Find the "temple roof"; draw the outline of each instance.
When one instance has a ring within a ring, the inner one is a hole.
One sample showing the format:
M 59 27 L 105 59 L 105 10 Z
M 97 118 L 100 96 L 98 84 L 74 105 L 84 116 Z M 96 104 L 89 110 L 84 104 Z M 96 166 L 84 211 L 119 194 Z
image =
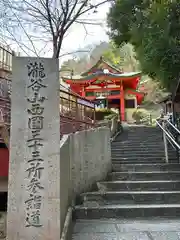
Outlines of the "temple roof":
M 125 89 L 129 88 L 136 89 L 138 84 L 141 77 L 141 72 L 123 72 L 105 61 L 101 57 L 99 61 L 89 70 L 80 75 L 76 76 L 66 77 L 62 77 L 62 80 L 68 84 L 78 87 L 82 87 L 82 86 L 86 87 L 90 85 L 102 85 L 100 86 L 106 85 L 110 85 L 114 84 L 119 85 L 122 83 Z
M 125 88 L 129 88 L 136 89 L 138 84 L 141 77 L 141 72 L 121 73 L 113 73 L 106 71 L 100 70 L 96 72 L 86 76 L 75 76 L 72 78 L 62 77 L 63 81 L 71 85 L 83 86 L 107 84 L 121 84 L 121 81 L 124 87 Z
M 105 65 L 115 72 L 117 73 L 121 73 L 122 71 L 109 63 L 103 59 L 102 55 L 99 60 L 98 60 L 96 64 L 93 65 L 90 69 L 85 72 L 84 72 L 80 75 L 85 76 L 86 76 L 90 73 L 95 72 L 93 71 L 99 67 L 99 66 L 103 64 L 104 65 Z
M 97 77 L 105 76 L 108 77 L 112 77 L 114 79 L 118 79 L 120 80 L 128 78 L 140 77 L 141 76 L 141 72 L 135 72 L 119 73 L 112 73 L 110 72 L 106 73 L 103 71 L 98 71 L 96 72 L 91 74 L 87 76 L 80 75 L 76 76 L 71 77 L 73 78 L 62 77 L 62 78 L 65 82 L 66 80 L 75 81 L 83 81 L 81 82 L 88 81 L 95 81 L 93 80 Z

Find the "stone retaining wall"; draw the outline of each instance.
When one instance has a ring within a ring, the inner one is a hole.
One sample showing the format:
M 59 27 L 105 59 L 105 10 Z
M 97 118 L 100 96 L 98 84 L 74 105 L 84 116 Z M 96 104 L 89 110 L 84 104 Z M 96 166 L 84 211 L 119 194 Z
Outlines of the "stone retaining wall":
M 60 168 L 61 172 L 60 174 L 61 178 L 60 179 L 61 197 L 60 201 L 61 205 L 61 230 L 63 226 L 68 207 L 73 199 L 82 192 L 86 191 L 91 188 L 94 183 L 100 180 L 103 180 L 111 170 L 111 161 L 110 138 L 110 129 L 106 127 L 102 127 L 79 132 L 69 135 L 64 136 L 61 141 L 60 156 Z

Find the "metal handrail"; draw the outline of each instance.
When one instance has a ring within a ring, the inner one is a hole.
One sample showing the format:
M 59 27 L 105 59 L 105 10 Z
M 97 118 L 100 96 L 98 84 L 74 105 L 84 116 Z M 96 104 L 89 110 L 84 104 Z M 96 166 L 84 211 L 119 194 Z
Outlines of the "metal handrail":
M 172 137 L 161 125 L 156 119 L 156 124 L 160 127 L 165 135 L 173 142 L 176 147 L 180 150 L 180 146 Z M 168 119 L 167 121 L 169 122 Z M 179 131 L 178 128 L 177 130 Z
M 169 120 L 166 120 L 170 126 L 172 126 L 176 131 L 177 132 L 180 134 L 180 130 L 175 127 Z

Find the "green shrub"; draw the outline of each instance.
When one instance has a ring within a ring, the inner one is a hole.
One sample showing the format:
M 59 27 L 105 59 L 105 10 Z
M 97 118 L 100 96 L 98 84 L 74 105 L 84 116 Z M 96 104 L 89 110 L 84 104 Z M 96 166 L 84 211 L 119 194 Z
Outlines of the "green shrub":
M 105 113 L 110 114 L 114 113 L 111 109 L 105 108 L 98 108 L 97 107 L 96 112 L 101 112 Z
M 109 120 L 115 117 L 116 116 L 118 115 L 115 113 L 111 113 L 113 114 L 107 115 L 103 118 L 106 120 Z
M 137 123 L 141 122 L 142 119 L 149 116 L 149 112 L 147 110 L 143 109 L 138 109 L 134 111 L 132 115 L 133 119 L 137 122 L 139 122 Z

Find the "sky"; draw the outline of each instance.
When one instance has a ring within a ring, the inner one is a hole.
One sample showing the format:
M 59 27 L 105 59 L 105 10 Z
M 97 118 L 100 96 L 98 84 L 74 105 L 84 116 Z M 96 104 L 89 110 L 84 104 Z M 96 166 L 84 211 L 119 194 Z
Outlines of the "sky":
M 101 23 L 101 25 L 89 25 L 89 24 L 85 27 L 81 24 L 73 24 L 69 30 L 63 41 L 60 57 L 60 63 L 68 59 L 74 57 L 68 53 L 74 52 L 80 49 L 87 49 L 86 46 L 91 45 L 97 44 L 104 41 L 108 41 L 106 21 L 107 14 L 109 9 L 109 4 L 105 4 L 97 8 L 97 13 L 87 13 L 81 18 L 91 21 L 91 19 L 95 22 Z M 17 41 L 13 41 L 8 38 L 4 37 L 4 42 L 10 46 L 15 52 L 20 52 L 21 56 L 27 55 L 32 56 L 33 52 L 27 49 L 33 49 L 31 44 L 29 40 L 24 33 L 20 25 L 18 23 L 18 27 L 10 31 L 14 31 L 13 36 L 15 36 L 21 44 L 18 44 Z M 40 51 L 40 56 L 45 57 L 52 57 L 52 42 L 46 43 L 38 40 L 33 43 L 38 52 Z M 0 21 L 2 31 L 5 31 L 0 36 L 6 36 L 7 34 L 6 27 L 4 27 L 5 21 Z M 98 1 L 101 2 L 102 0 L 91 0 L 97 4 Z M 31 33 L 31 28 L 25 32 Z M 36 29 L 33 34 L 39 33 Z M 10 13 L 15 16 L 14 12 Z
M 100 26 L 89 25 L 86 27 L 87 33 L 82 25 L 75 25 L 71 28 L 69 33 L 67 37 L 64 40 L 62 48 L 62 54 L 69 52 L 76 51 L 77 49 L 86 47 L 87 45 L 94 44 L 98 43 L 102 41 L 108 41 L 108 35 L 106 34 L 107 30 L 106 23 L 106 18 L 109 8 L 109 4 L 105 4 L 99 8 L 97 13 L 90 16 L 91 18 L 103 23 L 103 24 L 104 25 Z M 63 59 L 67 59 L 71 56 L 65 56 L 67 57 L 63 57 Z

